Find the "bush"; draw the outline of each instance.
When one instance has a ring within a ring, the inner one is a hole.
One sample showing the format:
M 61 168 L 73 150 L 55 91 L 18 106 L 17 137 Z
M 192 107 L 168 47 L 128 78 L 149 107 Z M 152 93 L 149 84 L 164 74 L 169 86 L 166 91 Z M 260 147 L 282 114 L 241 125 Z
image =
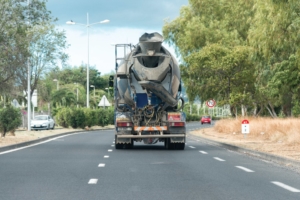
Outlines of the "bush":
M 21 111 L 10 106 L 7 106 L 7 107 L 1 110 L 0 111 L 0 130 L 2 134 L 2 137 L 5 137 L 6 133 L 10 131 L 13 131 L 19 127 L 22 123 L 22 118 Z
M 70 125 L 70 117 L 71 115 L 70 110 L 71 112 L 70 108 L 61 108 L 56 114 L 55 120 L 56 118 L 56 123 L 65 128 L 68 128 Z
M 104 126 L 108 125 L 109 124 L 114 124 L 114 110 L 113 108 L 105 109 L 99 108 L 101 109 L 94 110 L 87 108 L 62 108 L 57 112 L 56 117 L 56 121 L 59 125 L 64 127 L 66 128 L 70 126 L 73 128 L 85 128 L 86 126 L 90 127 L 95 125 Z
M 202 117 L 196 114 L 192 114 L 186 113 L 186 121 L 200 121 L 201 118 Z
M 71 109 L 73 110 L 69 113 L 71 114 L 70 117 L 70 124 L 69 124 L 72 128 L 76 128 L 80 127 L 80 128 L 84 129 L 86 125 L 86 119 L 85 114 L 82 108 L 77 108 L 75 109 Z
M 85 108 L 83 109 L 85 117 L 85 122 L 86 126 L 90 127 L 95 125 L 97 124 L 96 121 L 96 112 L 97 111 L 93 110 L 87 108 Z
M 96 111 L 96 115 L 97 125 L 104 127 L 106 125 L 108 125 L 108 119 L 109 121 L 108 113 L 109 113 L 108 109 L 105 109 L 101 108 Z

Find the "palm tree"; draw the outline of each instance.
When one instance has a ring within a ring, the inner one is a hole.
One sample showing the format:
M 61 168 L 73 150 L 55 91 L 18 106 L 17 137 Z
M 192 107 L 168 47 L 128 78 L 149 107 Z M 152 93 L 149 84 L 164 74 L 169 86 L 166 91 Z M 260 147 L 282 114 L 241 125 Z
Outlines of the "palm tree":
M 58 104 L 58 106 L 62 106 L 69 107 L 73 105 L 76 105 L 76 94 L 71 90 L 67 88 L 63 88 L 63 89 L 58 90 L 53 93 L 52 96 L 52 103 L 55 108 Z

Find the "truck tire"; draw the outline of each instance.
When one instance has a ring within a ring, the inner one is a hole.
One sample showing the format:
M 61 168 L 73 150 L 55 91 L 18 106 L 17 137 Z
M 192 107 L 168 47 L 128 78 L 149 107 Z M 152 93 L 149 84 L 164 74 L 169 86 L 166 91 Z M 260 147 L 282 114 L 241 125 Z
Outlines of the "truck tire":
M 175 148 L 175 144 L 170 142 L 170 138 L 166 138 L 165 141 L 165 148 L 168 150 L 174 150 Z
M 185 143 L 178 143 L 175 145 L 175 149 L 178 150 L 184 150 L 185 146 Z

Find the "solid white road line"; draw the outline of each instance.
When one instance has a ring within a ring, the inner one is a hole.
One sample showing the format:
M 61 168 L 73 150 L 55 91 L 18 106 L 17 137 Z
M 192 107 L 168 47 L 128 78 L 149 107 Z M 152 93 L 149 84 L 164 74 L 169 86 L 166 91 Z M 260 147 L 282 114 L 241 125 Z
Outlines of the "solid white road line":
M 113 150 L 112 149 L 108 149 L 108 152 L 112 152 Z
M 107 155 L 105 155 L 104 158 L 109 158 L 109 156 Z
M 88 183 L 89 184 L 97 184 L 98 180 L 99 179 L 90 179 Z
M 216 157 L 214 157 L 214 159 L 215 159 L 222 162 L 226 160 L 224 160 L 223 159 Z
M 235 167 L 243 170 L 247 172 L 254 172 L 254 171 L 244 167 L 240 166 L 237 166 Z
M 101 163 L 97 166 L 100 167 L 105 167 L 105 164 L 103 163 Z
M 278 186 L 283 188 L 292 192 L 300 192 L 300 190 L 292 187 L 280 182 L 274 181 L 272 182 L 270 182 Z
M 189 147 L 194 149 L 196 147 L 190 146 Z
M 203 154 L 209 154 L 207 152 L 203 151 L 198 151 Z
M 28 148 L 42 144 L 50 142 L 54 140 L 55 140 L 65 137 L 73 135 L 75 135 L 80 134 L 85 132 L 77 132 L 79 133 L 74 133 L 61 136 L 54 138 L 38 143 L 30 145 L 23 147 L 18 148 L 6 151 L 0 153 L 0 155 L 9 153 L 20 150 Z

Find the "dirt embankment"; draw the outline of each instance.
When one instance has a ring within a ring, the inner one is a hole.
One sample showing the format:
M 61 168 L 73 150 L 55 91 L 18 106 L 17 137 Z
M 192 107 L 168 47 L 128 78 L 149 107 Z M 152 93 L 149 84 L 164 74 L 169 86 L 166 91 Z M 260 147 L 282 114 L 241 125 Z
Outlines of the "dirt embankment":
M 300 161 L 300 119 L 296 118 L 281 119 L 263 118 L 247 118 L 249 120 L 250 134 L 249 133 L 245 139 L 244 135 L 241 132 L 241 123 L 245 118 L 241 119 L 225 119 L 217 121 L 214 127 L 202 129 L 194 132 L 192 134 L 213 140 L 229 144 L 254 150 L 268 153 L 284 157 L 295 160 Z

